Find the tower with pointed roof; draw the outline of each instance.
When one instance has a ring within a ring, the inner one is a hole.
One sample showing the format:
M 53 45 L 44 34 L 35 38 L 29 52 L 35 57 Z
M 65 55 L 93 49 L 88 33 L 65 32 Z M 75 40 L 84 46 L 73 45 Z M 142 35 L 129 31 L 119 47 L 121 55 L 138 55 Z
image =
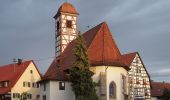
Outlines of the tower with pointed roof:
M 56 57 L 60 56 L 60 54 L 64 51 L 66 47 L 70 42 L 76 38 L 77 34 L 77 16 L 79 15 L 74 6 L 71 4 L 67 2 L 66 2 L 62 4 L 58 10 L 57 14 L 54 16 L 55 22 L 55 53 Z

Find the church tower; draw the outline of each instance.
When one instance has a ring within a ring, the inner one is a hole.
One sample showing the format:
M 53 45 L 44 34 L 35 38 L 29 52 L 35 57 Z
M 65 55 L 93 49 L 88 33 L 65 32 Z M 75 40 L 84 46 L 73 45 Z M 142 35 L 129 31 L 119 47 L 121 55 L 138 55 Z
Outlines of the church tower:
M 60 54 L 64 51 L 66 47 L 69 43 L 70 42 L 76 38 L 78 33 L 77 30 L 77 16 L 79 15 L 73 5 L 67 2 L 66 2 L 62 4 L 58 10 L 57 14 L 54 16 L 55 22 L 55 53 L 56 57 L 60 56 Z

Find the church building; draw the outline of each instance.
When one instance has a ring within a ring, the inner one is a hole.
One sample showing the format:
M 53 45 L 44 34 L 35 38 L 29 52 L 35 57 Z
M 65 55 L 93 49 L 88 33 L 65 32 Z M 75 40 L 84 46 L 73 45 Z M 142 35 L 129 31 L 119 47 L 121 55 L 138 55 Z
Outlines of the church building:
M 94 72 L 93 81 L 94 81 L 100 84 L 96 87 L 97 93 L 100 99 L 101 100 L 151 100 L 150 88 L 150 79 L 149 75 L 141 58 L 138 52 L 131 53 L 127 54 L 121 54 L 121 53 L 118 47 L 106 22 L 102 22 L 84 33 L 82 35 L 85 41 L 87 50 L 88 57 L 91 65 L 90 70 Z M 73 5 L 67 2 L 62 4 L 59 8 L 57 13 L 54 17 L 55 21 L 55 52 L 56 56 L 43 77 L 40 83 L 41 93 L 41 100 L 75 100 L 75 96 L 73 90 L 72 92 L 71 84 L 69 81 L 69 74 L 66 73 L 65 70 L 69 69 L 75 60 L 73 52 L 73 48 L 76 46 L 75 40 L 78 34 L 77 23 L 77 18 L 79 14 Z

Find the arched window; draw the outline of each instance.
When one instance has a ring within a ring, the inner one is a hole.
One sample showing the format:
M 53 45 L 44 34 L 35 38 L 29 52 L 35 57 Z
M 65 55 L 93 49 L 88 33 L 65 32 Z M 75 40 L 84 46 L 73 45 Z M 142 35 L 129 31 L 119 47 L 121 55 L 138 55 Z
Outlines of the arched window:
M 115 82 L 111 82 L 109 86 L 109 97 L 112 98 L 116 98 L 116 86 Z

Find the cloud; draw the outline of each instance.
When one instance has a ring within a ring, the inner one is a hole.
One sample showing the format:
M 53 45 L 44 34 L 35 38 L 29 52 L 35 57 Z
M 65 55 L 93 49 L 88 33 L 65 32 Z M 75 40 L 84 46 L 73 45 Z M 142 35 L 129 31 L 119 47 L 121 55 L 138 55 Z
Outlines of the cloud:
M 170 79 L 170 69 L 165 68 L 165 69 L 154 70 L 154 72 L 151 72 L 150 75 L 152 78 L 152 79 L 156 79 L 157 80 L 158 79 L 162 81 L 163 81 L 162 78 L 167 78 L 166 81 L 170 81 L 169 77 Z

